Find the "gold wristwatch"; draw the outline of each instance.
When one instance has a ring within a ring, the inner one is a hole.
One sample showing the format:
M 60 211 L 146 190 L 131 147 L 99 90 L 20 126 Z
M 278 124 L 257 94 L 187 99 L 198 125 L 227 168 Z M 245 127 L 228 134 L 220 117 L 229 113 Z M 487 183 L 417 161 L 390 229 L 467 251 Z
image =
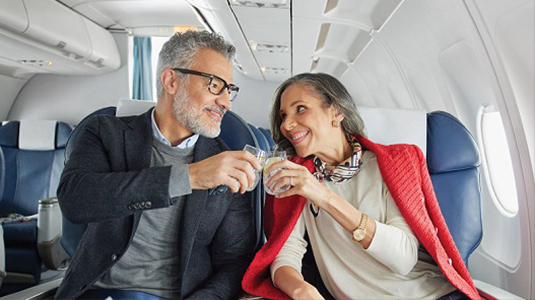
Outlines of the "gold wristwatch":
M 368 216 L 362 212 L 361 217 L 358 227 L 353 231 L 352 236 L 352 240 L 358 242 L 362 241 L 366 236 L 366 228 L 368 220 Z

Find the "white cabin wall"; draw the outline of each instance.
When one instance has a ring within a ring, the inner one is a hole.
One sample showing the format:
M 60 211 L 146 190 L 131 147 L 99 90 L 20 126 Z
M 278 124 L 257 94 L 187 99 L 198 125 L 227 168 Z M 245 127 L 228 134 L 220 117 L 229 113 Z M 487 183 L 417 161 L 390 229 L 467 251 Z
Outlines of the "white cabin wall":
M 19 92 L 28 80 L 26 79 L 21 79 L 3 75 L 0 74 L 0 91 L 2 91 L 0 95 L 0 121 L 6 120 L 9 112 Z
M 108 106 L 116 106 L 120 98 L 129 98 L 128 87 L 128 41 L 126 33 L 113 33 L 121 58 L 121 67 L 114 72 L 98 76 L 74 76 L 52 75 L 47 74 L 34 76 L 23 88 L 15 100 L 8 116 L 8 120 L 29 119 L 50 119 L 59 120 L 74 125 L 90 113 L 100 108 Z
M 270 104 L 276 89 L 280 84 L 282 82 L 265 81 L 261 81 L 250 78 L 235 70 L 234 73 L 234 82 L 240 89 L 238 96 L 232 103 L 232 110 L 249 123 L 258 127 L 270 128 L 269 118 Z
M 505 95 L 508 110 L 518 110 L 519 119 L 524 130 L 531 160 L 533 170 L 535 171 L 535 90 L 533 86 L 535 79 L 534 69 L 535 61 L 535 1 L 531 0 L 490 1 L 480 0 L 472 0 L 479 14 L 481 26 L 484 31 L 482 35 L 487 47 L 491 48 L 491 56 L 494 60 L 498 72 L 503 71 L 503 78 L 498 78 L 511 87 L 512 91 L 511 95 Z

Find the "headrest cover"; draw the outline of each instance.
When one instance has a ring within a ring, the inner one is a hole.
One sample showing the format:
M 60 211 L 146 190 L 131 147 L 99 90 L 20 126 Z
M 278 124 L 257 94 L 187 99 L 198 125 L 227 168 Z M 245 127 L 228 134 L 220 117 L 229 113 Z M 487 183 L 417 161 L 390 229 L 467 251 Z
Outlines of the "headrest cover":
M 20 120 L 19 137 L 19 149 L 28 150 L 55 150 L 55 145 L 56 121 L 48 120 Z
M 117 117 L 126 116 L 139 115 L 147 111 L 156 105 L 155 101 L 136 100 L 126 99 L 120 99 L 117 106 L 117 110 L 116 115 Z
M 431 174 L 460 170 L 477 167 L 480 165 L 480 159 L 478 147 L 470 133 L 458 119 L 448 113 L 440 111 L 429 113 L 427 119 L 428 128 L 427 132 L 428 148 L 428 157 L 427 161 L 429 170 Z
M 373 108 L 371 107 L 358 107 L 359 112 L 364 122 L 366 133 L 369 139 L 375 143 L 387 145 L 403 143 L 404 144 L 412 144 L 416 145 L 426 154 L 426 110 L 408 109 Z

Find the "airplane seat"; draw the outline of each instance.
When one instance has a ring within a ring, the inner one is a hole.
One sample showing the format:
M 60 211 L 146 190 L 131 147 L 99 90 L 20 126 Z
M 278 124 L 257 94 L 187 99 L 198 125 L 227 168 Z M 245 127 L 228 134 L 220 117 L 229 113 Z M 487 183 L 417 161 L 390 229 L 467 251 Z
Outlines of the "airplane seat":
M 248 125 L 251 129 L 255 135 L 257 139 L 259 144 L 259 148 L 260 148 L 265 151 L 270 151 L 271 149 L 269 142 L 264 133 L 258 129 L 258 128 L 251 124 L 248 124 Z
M 65 265 L 66 256 L 55 257 L 60 228 L 60 218 L 51 218 L 50 211 L 59 210 L 57 199 L 54 199 L 64 164 L 64 154 L 67 138 L 72 130 L 71 126 L 63 122 L 48 120 L 24 120 L 8 122 L 0 127 L 0 149 L 4 158 L 0 173 L 0 184 L 3 188 L 0 194 L 0 215 L 3 219 L 3 231 L 5 247 L 5 264 L 7 275 L 0 291 L 4 295 L 40 283 L 42 271 L 46 271 L 42 264 L 52 269 L 56 269 Z
M 261 149 L 265 151 L 269 151 L 267 143 L 260 132 L 253 126 L 249 124 L 235 113 L 229 110 L 224 116 L 221 125 L 221 132 L 219 136 L 232 150 L 242 150 L 248 144 Z M 263 244 L 263 222 L 262 222 L 264 198 L 264 187 L 261 179 L 256 188 L 251 193 L 252 196 L 253 220 L 255 227 L 255 234 L 256 238 L 255 245 L 255 250 L 258 250 Z
M 265 203 L 266 198 L 266 194 L 264 185 L 264 181 L 262 173 L 260 173 L 261 178 L 256 189 L 254 189 L 258 192 L 257 199 L 261 199 L 257 203 L 258 207 L 254 207 L 255 218 L 255 222 L 258 222 L 256 235 L 258 239 L 254 250 L 259 250 L 266 241 L 263 229 L 263 207 Z M 251 124 L 247 124 L 251 129 L 256 137 L 258 141 L 259 148 L 267 152 L 271 151 L 271 147 L 268 140 L 265 136 L 258 128 Z
M 231 111 L 227 111 L 221 123 L 221 132 L 220 136 L 227 145 L 233 150 L 242 150 L 247 143 L 265 150 L 266 146 L 259 141 L 252 126 L 248 125 L 244 120 L 235 113 Z M 104 114 L 108 115 L 125 116 L 139 114 L 143 113 L 150 108 L 154 106 L 156 102 L 149 101 L 131 100 L 121 99 L 117 107 L 107 107 L 96 111 L 84 118 L 71 134 L 68 141 L 65 156 L 67 160 L 74 147 L 77 138 L 88 118 L 92 116 Z M 63 246 L 68 254 L 72 256 L 86 227 L 85 225 L 73 224 L 64 218 L 62 235 L 60 239 Z M 253 215 L 253 220 L 255 225 L 256 241 L 255 249 L 259 249 L 262 244 L 262 200 L 263 186 L 260 182 L 256 189 L 248 193 L 252 199 Z M 109 291 L 116 298 L 148 299 L 149 295 L 140 292 L 126 291 Z M 99 297 L 98 290 L 90 290 L 82 297 Z
M 450 114 L 442 111 L 428 113 L 427 120 L 427 162 L 430 175 L 439 204 L 450 232 L 466 266 L 468 266 L 468 258 L 479 244 L 482 238 L 481 203 L 481 192 L 479 171 L 480 161 L 479 151 L 476 143 L 470 133 L 459 120 Z
M 270 149 L 274 149 L 275 145 L 275 143 L 272 137 L 271 132 L 270 130 L 265 128 L 259 127 L 258 126 L 258 130 L 262 132 L 268 142 L 269 146 Z

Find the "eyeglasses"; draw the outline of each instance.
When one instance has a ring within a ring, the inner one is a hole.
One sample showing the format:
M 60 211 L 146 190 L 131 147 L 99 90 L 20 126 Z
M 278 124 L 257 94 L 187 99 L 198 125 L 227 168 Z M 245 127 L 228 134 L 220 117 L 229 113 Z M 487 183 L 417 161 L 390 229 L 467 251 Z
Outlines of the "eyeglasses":
M 210 74 L 196 71 L 187 69 L 178 68 L 174 68 L 171 70 L 177 71 L 184 74 L 196 75 L 206 77 L 210 79 L 208 86 L 208 91 L 215 95 L 220 95 L 226 88 L 229 93 L 229 98 L 232 102 L 236 97 L 239 91 L 239 87 L 232 84 L 228 84 L 225 80 L 215 75 Z

